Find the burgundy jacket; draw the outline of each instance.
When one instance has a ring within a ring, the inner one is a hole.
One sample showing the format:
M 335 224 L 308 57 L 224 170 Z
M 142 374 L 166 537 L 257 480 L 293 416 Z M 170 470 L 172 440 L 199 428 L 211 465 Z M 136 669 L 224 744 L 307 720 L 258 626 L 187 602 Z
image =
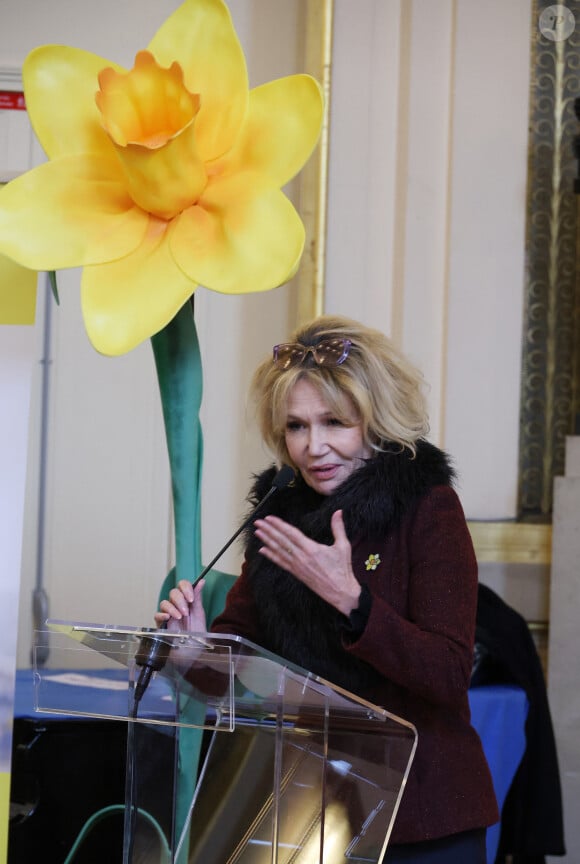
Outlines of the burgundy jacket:
M 460 501 L 451 487 L 453 472 L 444 453 L 426 442 L 420 442 L 416 458 L 395 451 L 379 454 L 354 473 L 330 496 L 320 496 L 298 477 L 294 485 L 273 495 L 266 508 L 297 526 L 316 541 L 331 544 L 330 515 L 341 507 L 352 548 L 354 573 L 371 595 L 370 613 L 353 638 L 347 619 L 289 574 L 257 553 L 258 544 L 250 528 L 247 535 L 246 557 L 242 573 L 228 594 L 225 610 L 213 623 L 212 631 L 238 634 L 407 720 L 418 728 L 418 744 L 390 843 L 420 842 L 494 824 L 499 818 L 491 777 L 478 735 L 471 725 L 467 691 L 471 676 L 477 597 L 477 564 Z M 251 498 L 253 504 L 269 489 L 275 468 L 258 477 Z

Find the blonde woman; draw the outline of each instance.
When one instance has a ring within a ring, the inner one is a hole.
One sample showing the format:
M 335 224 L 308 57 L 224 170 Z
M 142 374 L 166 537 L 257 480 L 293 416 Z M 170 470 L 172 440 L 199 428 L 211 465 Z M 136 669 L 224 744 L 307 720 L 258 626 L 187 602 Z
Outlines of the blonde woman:
M 491 778 L 478 736 L 470 724 L 468 697 L 474 638 L 477 595 L 477 566 L 465 518 L 453 485 L 454 473 L 446 454 L 426 441 L 428 422 L 421 375 L 382 333 L 343 317 L 323 316 L 300 328 L 257 367 L 252 386 L 261 432 L 278 463 L 292 465 L 296 480 L 271 499 L 247 532 L 244 569 L 229 593 L 224 611 L 210 626 L 213 632 L 235 633 L 416 724 L 419 744 L 384 861 L 394 864 L 485 864 L 485 828 L 499 819 Z M 207 629 L 200 597 L 203 586 L 181 581 L 155 615 L 158 625 L 190 614 L 196 630 Z M 267 493 L 278 467 L 273 466 L 257 477 L 249 499 L 255 505 Z

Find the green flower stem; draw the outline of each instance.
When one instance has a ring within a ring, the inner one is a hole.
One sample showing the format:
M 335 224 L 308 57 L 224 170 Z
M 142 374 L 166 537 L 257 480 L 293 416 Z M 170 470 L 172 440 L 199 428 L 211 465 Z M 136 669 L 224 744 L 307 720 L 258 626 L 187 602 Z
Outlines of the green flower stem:
M 189 300 L 169 324 L 151 338 L 159 384 L 169 457 L 172 486 L 175 534 L 175 566 L 168 575 L 161 590 L 161 597 L 167 597 L 170 588 L 182 578 L 192 582 L 201 571 L 201 480 L 203 453 L 203 442 L 199 414 L 202 396 L 202 366 L 192 304 Z M 188 824 L 189 808 L 196 785 L 205 709 L 204 702 L 191 700 L 183 693 L 179 699 L 179 713 L 198 728 L 181 728 L 178 740 L 178 764 L 175 794 L 175 837 L 181 837 Z M 187 864 L 188 844 L 186 839 L 178 857 L 178 864 Z
M 189 300 L 166 326 L 151 338 L 158 378 L 164 419 L 171 475 L 175 533 L 175 584 L 181 579 L 193 581 L 201 569 L 201 477 L 203 453 L 203 443 L 199 413 L 202 395 L 202 365 L 192 305 Z

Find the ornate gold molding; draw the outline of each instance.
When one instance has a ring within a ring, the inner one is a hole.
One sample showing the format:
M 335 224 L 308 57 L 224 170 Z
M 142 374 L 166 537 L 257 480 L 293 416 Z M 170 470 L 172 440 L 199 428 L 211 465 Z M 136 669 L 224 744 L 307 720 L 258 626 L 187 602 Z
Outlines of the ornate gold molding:
M 549 565 L 551 560 L 552 527 L 548 524 L 539 524 L 516 522 L 489 522 L 469 521 L 468 525 L 474 545 L 478 562 L 500 562 L 514 564 L 540 564 Z
M 306 228 L 306 243 L 298 280 L 298 297 L 297 320 L 299 324 L 323 312 L 326 256 L 326 219 L 327 207 L 330 101 L 332 62 L 332 44 L 334 0 L 307 0 L 306 15 L 306 52 L 305 63 L 306 71 L 321 83 L 325 100 L 324 118 L 320 140 L 316 151 L 301 173 L 300 188 L 300 212 Z

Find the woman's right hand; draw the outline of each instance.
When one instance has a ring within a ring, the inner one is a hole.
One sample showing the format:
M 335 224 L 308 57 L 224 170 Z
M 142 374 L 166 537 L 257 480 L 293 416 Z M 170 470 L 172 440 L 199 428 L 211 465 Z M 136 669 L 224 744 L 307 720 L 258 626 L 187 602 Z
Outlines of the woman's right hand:
M 207 632 L 206 618 L 201 596 L 205 580 L 201 580 L 194 588 L 191 583 L 186 580 L 180 580 L 177 585 L 169 592 L 169 599 L 161 601 L 159 611 L 153 616 L 158 627 L 165 625 L 170 632 L 191 632 L 196 633 Z

